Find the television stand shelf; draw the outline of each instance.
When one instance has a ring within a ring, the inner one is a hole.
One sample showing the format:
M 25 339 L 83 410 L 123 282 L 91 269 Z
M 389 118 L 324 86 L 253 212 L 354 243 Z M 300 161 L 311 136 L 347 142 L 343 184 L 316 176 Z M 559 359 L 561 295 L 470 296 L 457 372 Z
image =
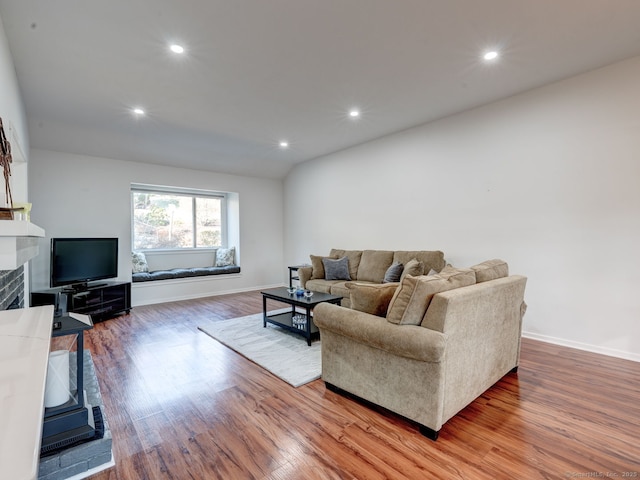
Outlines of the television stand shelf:
M 131 309 L 131 282 L 104 282 L 94 285 L 89 284 L 86 289 L 70 291 L 66 288 L 54 288 L 46 290 L 31 292 L 30 306 L 55 305 L 56 315 L 64 315 L 68 312 L 71 312 L 90 315 L 94 322 L 114 317 L 123 313 L 129 313 Z

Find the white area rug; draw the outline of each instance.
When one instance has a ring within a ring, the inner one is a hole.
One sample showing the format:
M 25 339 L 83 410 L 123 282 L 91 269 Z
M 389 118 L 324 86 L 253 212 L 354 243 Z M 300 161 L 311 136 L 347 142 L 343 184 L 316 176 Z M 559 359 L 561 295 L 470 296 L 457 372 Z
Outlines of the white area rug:
M 293 386 L 298 387 L 319 378 L 321 374 L 321 349 L 320 340 L 313 341 L 311 346 L 307 346 L 306 338 L 292 333 L 272 324 L 263 327 L 262 313 L 253 315 L 226 320 L 213 322 L 199 326 L 198 329 L 259 365 Z

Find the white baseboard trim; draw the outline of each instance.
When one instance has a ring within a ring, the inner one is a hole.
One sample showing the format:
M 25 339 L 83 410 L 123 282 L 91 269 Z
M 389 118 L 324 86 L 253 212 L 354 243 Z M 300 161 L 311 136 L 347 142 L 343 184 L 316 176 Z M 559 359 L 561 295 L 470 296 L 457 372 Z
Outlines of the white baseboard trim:
M 195 299 L 218 296 L 222 295 L 239 293 L 281 287 L 281 283 L 277 284 L 235 289 L 229 289 L 211 292 L 203 292 L 192 294 L 188 294 L 169 296 L 164 296 L 161 298 L 155 298 L 140 300 L 136 301 L 135 294 L 132 292 L 132 307 L 156 304 Z
M 523 337 L 544 342 L 568 347 L 599 354 L 633 361 L 640 362 L 640 354 L 633 353 L 595 345 L 572 341 L 555 337 L 528 332 L 523 332 Z

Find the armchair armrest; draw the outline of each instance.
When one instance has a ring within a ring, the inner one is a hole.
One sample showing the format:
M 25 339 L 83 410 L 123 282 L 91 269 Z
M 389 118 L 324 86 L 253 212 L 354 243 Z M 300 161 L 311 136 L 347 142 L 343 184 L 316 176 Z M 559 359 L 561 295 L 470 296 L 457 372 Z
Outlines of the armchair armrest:
M 397 325 L 390 323 L 386 319 L 362 312 L 327 303 L 323 303 L 315 307 L 313 320 L 322 335 L 323 328 L 336 334 L 351 338 L 356 341 L 390 353 L 394 355 L 430 363 L 438 363 L 443 360 L 445 351 L 446 335 L 420 326 L 406 325 Z

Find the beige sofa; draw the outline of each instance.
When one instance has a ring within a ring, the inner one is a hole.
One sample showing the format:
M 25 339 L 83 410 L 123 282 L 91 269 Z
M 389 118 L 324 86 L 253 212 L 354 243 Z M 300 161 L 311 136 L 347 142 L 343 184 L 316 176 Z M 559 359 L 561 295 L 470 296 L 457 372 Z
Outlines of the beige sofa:
M 322 341 L 322 377 L 329 389 L 346 392 L 388 409 L 419 424 L 422 433 L 435 440 L 443 424 L 509 372 L 518 368 L 522 319 L 526 307 L 524 300 L 526 277 L 515 275 L 509 276 L 507 263 L 494 259 L 466 270 L 447 267 L 438 275 L 403 278 L 387 306 L 386 317 L 329 304 L 318 305 L 314 311 L 314 322 L 319 328 Z M 351 303 L 367 306 L 370 311 L 377 310 L 372 306 L 376 301 L 387 302 L 385 295 L 376 296 L 371 290 L 385 289 L 384 285 L 361 285 L 351 283 Z M 364 295 L 368 301 L 357 300 Z
M 368 284 L 381 284 L 388 270 L 394 263 L 403 265 L 402 275 L 421 275 L 433 270 L 439 273 L 445 265 L 444 254 L 440 251 L 399 251 L 377 250 L 350 250 L 332 249 L 327 256 L 310 255 L 312 266 L 300 268 L 297 273 L 302 287 L 314 291 L 333 294 L 343 297 L 341 306 L 350 307 L 350 298 L 349 281 Z M 338 259 L 346 257 L 348 264 L 348 279 L 325 279 L 325 270 L 322 259 Z

